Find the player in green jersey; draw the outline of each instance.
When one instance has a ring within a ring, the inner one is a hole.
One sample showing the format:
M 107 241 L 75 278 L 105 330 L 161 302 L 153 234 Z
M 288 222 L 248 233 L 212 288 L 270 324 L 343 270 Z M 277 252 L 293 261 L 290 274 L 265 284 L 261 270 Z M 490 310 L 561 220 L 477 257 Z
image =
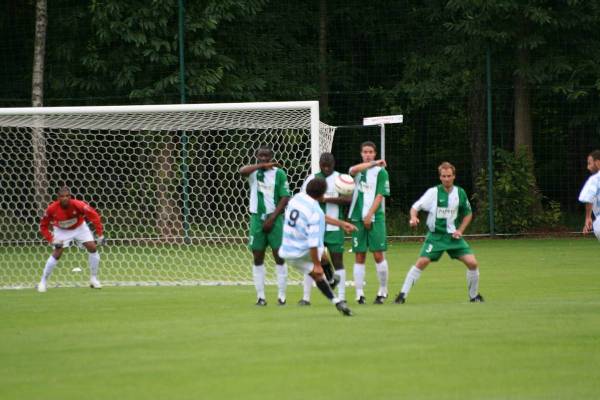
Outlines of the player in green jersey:
M 354 280 L 356 291 L 356 299 L 359 304 L 366 304 L 364 292 L 364 285 L 366 254 L 368 250 L 372 252 L 376 265 L 379 287 L 374 303 L 383 304 L 388 295 L 388 265 L 384 255 L 387 248 L 387 240 L 385 214 L 383 203 L 384 197 L 388 197 L 390 193 L 389 178 L 385 169 L 386 163 L 384 159 L 376 160 L 376 144 L 368 141 L 361 144 L 361 153 L 362 163 L 352 166 L 348 172 L 355 177 L 356 186 L 350 208 L 349 214 L 351 221 L 359 230 L 353 232 L 352 243 L 352 249 L 355 254 L 354 275 Z
M 423 210 L 428 212 L 427 225 L 429 230 L 417 261 L 410 269 L 407 274 L 400 293 L 395 297 L 395 303 L 400 304 L 405 303 L 409 291 L 419 278 L 422 272 L 431 261 L 438 261 L 444 252 L 448 253 L 451 258 L 461 260 L 467 268 L 466 278 L 470 302 L 484 302 L 483 298 L 479 293 L 479 272 L 477 260 L 470 247 L 463 237 L 463 233 L 472 219 L 471 207 L 465 191 L 461 188 L 454 185 L 455 175 L 455 167 L 447 162 L 443 162 L 438 168 L 441 185 L 430 188 L 411 208 L 409 225 L 414 228 L 419 224 L 418 211 Z
M 278 254 L 278 250 L 282 243 L 283 227 L 283 214 L 290 197 L 290 192 L 286 174 L 273 159 L 274 154 L 269 146 L 261 146 L 256 153 L 258 163 L 242 167 L 239 171 L 242 175 L 247 176 L 250 188 L 250 199 L 249 203 L 250 219 L 249 246 L 253 255 L 253 276 L 257 294 L 257 306 L 267 306 L 264 287 L 265 275 L 264 259 L 266 247 L 270 245 L 276 264 L 276 271 L 278 287 L 278 305 L 286 305 L 287 266 Z
M 322 210 L 328 216 L 340 220 L 344 220 L 344 212 L 343 208 L 349 204 L 351 200 L 351 196 L 340 196 L 335 189 L 335 179 L 340 173 L 335 170 L 335 159 L 332 153 L 322 153 L 319 161 L 320 171 L 309 176 L 305 181 L 302 187 L 302 192 L 306 192 L 306 188 L 309 182 L 316 178 L 323 178 L 327 184 L 327 190 L 320 204 Z M 323 269 L 332 287 L 338 286 L 338 297 L 342 300 L 346 299 L 345 293 L 346 273 L 343 262 L 344 242 L 344 233 L 340 227 L 332 224 L 327 224 L 324 243 L 329 253 L 335 271 L 332 270 L 330 264 L 326 262 L 322 264 Z M 303 298 L 297 303 L 304 306 L 310 305 L 310 295 L 314 280 L 309 275 L 305 275 L 304 284 Z

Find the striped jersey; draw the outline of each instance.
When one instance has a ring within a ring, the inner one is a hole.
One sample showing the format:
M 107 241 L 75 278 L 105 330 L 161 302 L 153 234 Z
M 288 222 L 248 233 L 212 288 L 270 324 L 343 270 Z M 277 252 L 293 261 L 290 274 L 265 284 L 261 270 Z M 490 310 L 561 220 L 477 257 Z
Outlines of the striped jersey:
M 335 188 L 335 179 L 341 173 L 335 171 L 327 177 L 321 172 L 315 174 L 311 174 L 305 181 L 301 189 L 302 192 L 306 192 L 306 188 L 309 182 L 315 178 L 322 178 L 326 180 L 327 184 L 327 189 L 325 195 L 325 197 L 333 198 L 340 197 Z M 338 219 L 343 219 L 344 217 L 341 205 L 330 203 L 320 203 L 320 207 L 327 216 Z M 341 228 L 335 225 L 326 224 L 326 231 L 339 231 Z
M 296 194 L 289 202 L 285 214 L 282 245 L 279 250 L 280 257 L 285 258 L 301 258 L 308 254 L 310 248 L 321 248 L 324 246 L 325 224 L 325 215 L 320 206 L 319 202 L 314 199 L 304 192 Z
M 444 189 L 443 185 L 438 185 L 427 190 L 423 196 L 411 206 L 418 211 L 423 210 L 429 213 L 427 219 L 427 226 L 430 231 L 436 233 L 444 233 L 451 234 L 455 232 L 457 228 L 461 224 L 464 217 L 472 213 L 471 206 L 465 191 L 460 187 L 454 185 L 449 193 Z
M 363 220 L 368 213 L 377 195 L 381 195 L 387 198 L 390 194 L 390 190 L 389 177 L 387 172 L 383 167 L 375 166 L 358 173 L 355 177 L 356 188 L 353 195 L 349 213 L 349 218 L 355 222 Z M 373 221 L 378 221 L 386 219 L 382 202 L 373 215 Z
M 592 203 L 592 210 L 596 218 L 600 218 L 600 172 L 599 172 L 589 177 L 583 187 L 579 196 L 579 201 L 583 203 Z
M 258 214 L 263 218 L 274 211 L 281 198 L 290 196 L 289 185 L 286 174 L 282 169 L 274 167 L 267 170 L 259 169 L 253 172 L 248 176 L 248 180 L 250 188 L 250 196 L 249 211 L 253 214 Z

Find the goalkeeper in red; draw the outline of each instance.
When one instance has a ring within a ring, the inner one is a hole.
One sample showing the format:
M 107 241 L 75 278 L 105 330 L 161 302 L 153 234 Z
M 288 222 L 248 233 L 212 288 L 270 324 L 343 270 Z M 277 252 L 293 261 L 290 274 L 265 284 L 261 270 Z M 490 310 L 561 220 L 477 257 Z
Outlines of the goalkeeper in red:
M 464 189 L 454 185 L 455 175 L 455 167 L 447 162 L 443 162 L 438 168 L 441 184 L 428 189 L 425 193 L 410 209 L 410 227 L 416 227 L 419 223 L 418 212 L 422 210 L 428 212 L 427 225 L 429 231 L 416 262 L 407 273 L 402 289 L 395 299 L 395 304 L 404 304 L 410 290 L 420 277 L 422 272 L 430 262 L 439 260 L 443 253 L 447 252 L 451 258 L 460 260 L 467 267 L 466 278 L 470 302 L 484 302 L 483 298 L 479 293 L 479 272 L 477 260 L 470 247 L 463 237 L 463 233 L 473 218 L 470 204 Z
M 97 211 L 84 201 L 77 200 L 72 198 L 70 191 L 67 187 L 62 187 L 57 194 L 57 200 L 51 203 L 46 210 L 40 222 L 40 231 L 42 235 L 54 248 L 44 268 L 41 280 L 36 290 L 44 293 L 47 289 L 47 281 L 66 247 L 70 246 L 73 241 L 80 243 L 86 248 L 89 254 L 88 259 L 90 271 L 90 288 L 100 289 L 101 285 L 97 277 L 100 259 L 96 243 L 93 235 L 85 221 L 91 222 L 95 228 L 98 244 L 104 244 L 103 228 L 100 216 Z

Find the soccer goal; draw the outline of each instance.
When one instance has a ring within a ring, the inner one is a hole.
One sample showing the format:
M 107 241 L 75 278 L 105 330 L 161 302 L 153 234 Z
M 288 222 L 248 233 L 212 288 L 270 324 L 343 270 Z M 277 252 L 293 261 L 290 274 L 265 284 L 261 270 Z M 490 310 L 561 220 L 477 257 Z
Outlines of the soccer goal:
M 310 171 L 318 167 L 319 153 L 330 150 L 335 129 L 319 122 L 318 101 L 260 103 L 0 109 L 0 288 L 35 287 L 51 249 L 39 235 L 39 219 L 60 185 L 68 185 L 75 197 L 89 202 L 101 213 L 109 244 L 101 249 L 101 281 L 109 285 L 165 285 L 238 284 L 252 283 L 251 256 L 246 246 L 248 193 L 247 181 L 237 172 L 241 165 L 255 163 L 254 153 L 260 144 L 269 144 L 287 174 L 293 193 Z M 50 286 L 84 286 L 88 280 L 86 251 L 75 246 L 66 250 L 51 278 Z M 274 283 L 275 275 L 268 275 L 267 280 Z

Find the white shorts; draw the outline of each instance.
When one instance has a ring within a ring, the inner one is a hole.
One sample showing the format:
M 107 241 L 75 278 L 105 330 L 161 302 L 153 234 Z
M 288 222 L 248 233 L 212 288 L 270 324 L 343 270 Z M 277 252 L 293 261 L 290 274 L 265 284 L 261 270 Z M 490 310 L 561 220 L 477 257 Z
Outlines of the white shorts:
M 74 240 L 79 243 L 84 243 L 94 241 L 93 235 L 87 224 L 83 222 L 83 224 L 74 229 L 64 229 L 56 227 L 53 227 L 53 240 L 57 240 L 63 242 L 63 247 L 69 247 L 72 241 Z
M 593 223 L 593 230 L 595 235 L 600 242 L 600 218 L 596 218 Z
M 310 256 L 310 254 L 306 254 L 305 256 L 297 258 L 286 258 L 285 261 L 286 263 L 305 275 L 312 272 L 314 265 Z M 319 248 L 318 253 L 319 259 L 321 259 L 325 248 Z

